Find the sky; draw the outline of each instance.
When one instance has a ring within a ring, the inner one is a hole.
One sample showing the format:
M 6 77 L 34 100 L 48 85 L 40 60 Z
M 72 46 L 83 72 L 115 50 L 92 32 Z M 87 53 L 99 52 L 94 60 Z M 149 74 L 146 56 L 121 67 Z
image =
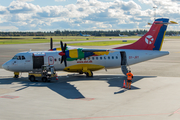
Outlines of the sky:
M 86 30 L 90 31 L 97 30 L 124 30 L 149 29 L 151 26 L 147 25 L 148 22 L 152 23 L 155 17 L 158 18 L 168 18 L 172 21 L 180 23 L 180 0 L 0 0 L 0 31 L 50 31 L 61 30 L 59 31 L 68 30 L 82 30 L 82 31 Z M 176 25 L 172 25 L 168 26 L 168 30 L 175 30 L 180 31 L 180 24 Z

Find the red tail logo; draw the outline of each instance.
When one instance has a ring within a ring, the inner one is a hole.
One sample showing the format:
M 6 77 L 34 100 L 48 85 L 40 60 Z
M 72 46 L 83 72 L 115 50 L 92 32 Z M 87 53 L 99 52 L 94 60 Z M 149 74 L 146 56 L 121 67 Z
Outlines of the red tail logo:
M 149 35 L 145 37 L 145 42 L 148 44 L 152 44 L 154 40 L 154 38 L 150 35 Z

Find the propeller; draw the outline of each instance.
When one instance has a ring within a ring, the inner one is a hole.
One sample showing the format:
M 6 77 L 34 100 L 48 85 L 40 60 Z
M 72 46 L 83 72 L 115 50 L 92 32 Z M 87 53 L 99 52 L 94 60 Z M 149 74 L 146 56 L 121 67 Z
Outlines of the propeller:
M 64 60 L 65 67 L 67 67 L 67 59 L 65 51 L 66 49 L 67 44 L 65 43 L 63 47 L 63 43 L 64 42 L 60 41 L 61 49 L 63 51 L 58 54 L 62 56 L 61 61 L 61 65 Z
M 53 40 L 51 36 L 50 43 L 50 50 L 54 49 L 53 48 Z

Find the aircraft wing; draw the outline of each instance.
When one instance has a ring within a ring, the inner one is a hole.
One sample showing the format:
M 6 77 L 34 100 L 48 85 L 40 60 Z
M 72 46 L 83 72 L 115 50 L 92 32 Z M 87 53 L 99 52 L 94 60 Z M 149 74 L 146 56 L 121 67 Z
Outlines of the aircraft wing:
M 107 49 L 82 49 L 82 52 L 109 52 L 109 50 Z

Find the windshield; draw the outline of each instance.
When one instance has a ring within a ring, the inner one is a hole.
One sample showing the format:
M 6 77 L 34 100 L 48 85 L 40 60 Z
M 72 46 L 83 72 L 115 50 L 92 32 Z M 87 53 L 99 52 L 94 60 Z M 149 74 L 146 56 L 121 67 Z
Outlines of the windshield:
M 25 57 L 23 56 L 19 56 L 15 55 L 12 59 L 17 60 L 25 60 Z
M 17 59 L 19 57 L 15 55 L 12 59 Z

